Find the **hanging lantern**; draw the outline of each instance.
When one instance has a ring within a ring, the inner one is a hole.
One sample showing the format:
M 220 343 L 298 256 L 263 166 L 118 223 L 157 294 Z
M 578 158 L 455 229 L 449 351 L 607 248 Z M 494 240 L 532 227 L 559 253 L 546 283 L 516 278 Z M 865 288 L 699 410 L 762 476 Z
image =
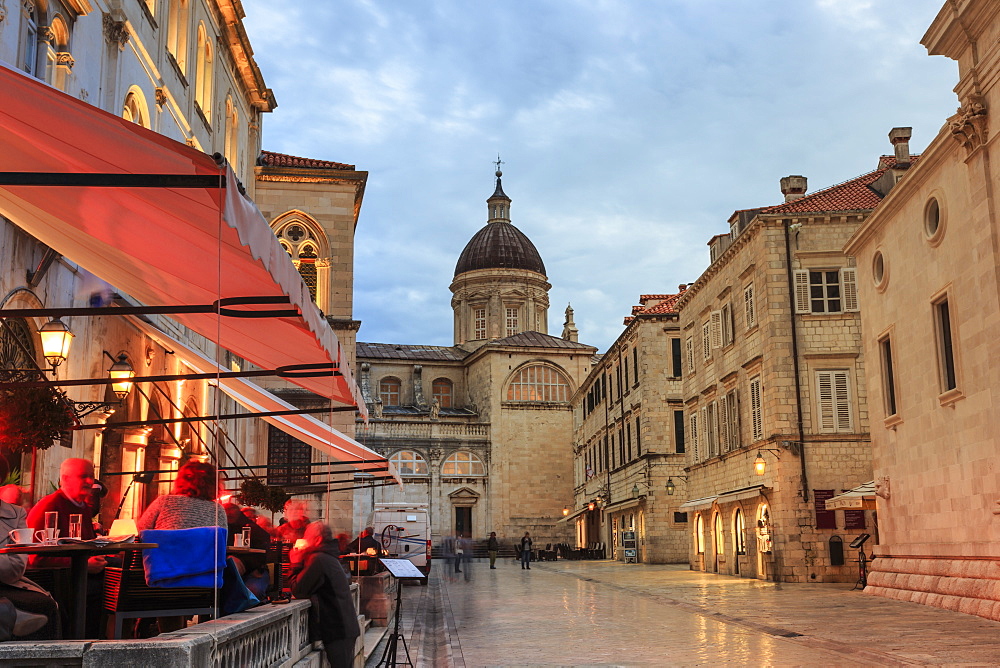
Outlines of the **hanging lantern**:
M 132 365 L 127 360 L 126 356 L 123 352 L 109 370 L 109 377 L 112 381 L 112 390 L 119 400 L 123 401 L 130 391 L 133 384 L 132 379 L 135 375 Z
M 67 359 L 70 345 L 74 335 L 66 325 L 58 318 L 54 318 L 41 327 L 38 331 L 40 337 L 45 358 L 52 367 L 58 367 Z

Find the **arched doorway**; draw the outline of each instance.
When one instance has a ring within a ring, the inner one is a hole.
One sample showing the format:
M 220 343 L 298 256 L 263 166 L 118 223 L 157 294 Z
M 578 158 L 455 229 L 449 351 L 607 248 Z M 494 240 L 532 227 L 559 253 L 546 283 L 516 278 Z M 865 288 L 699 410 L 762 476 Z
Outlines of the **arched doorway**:
M 734 552 L 733 574 L 740 575 L 740 570 L 741 556 L 746 555 L 746 531 L 744 515 L 741 508 L 737 507 L 734 513 L 733 520 Z
M 762 503 L 759 507 L 757 513 L 756 530 L 757 546 L 757 577 L 763 579 L 767 579 L 767 564 L 770 558 L 773 544 L 772 539 L 772 530 L 769 509 L 766 503 Z
M 694 543 L 696 547 L 696 551 L 697 567 L 701 570 L 706 570 L 705 557 L 704 524 L 703 516 L 699 513 L 696 517 L 695 522 L 695 530 Z
M 724 569 L 725 557 L 725 542 L 724 535 L 722 514 L 718 511 L 714 517 L 713 535 L 714 537 L 714 572 L 718 573 Z

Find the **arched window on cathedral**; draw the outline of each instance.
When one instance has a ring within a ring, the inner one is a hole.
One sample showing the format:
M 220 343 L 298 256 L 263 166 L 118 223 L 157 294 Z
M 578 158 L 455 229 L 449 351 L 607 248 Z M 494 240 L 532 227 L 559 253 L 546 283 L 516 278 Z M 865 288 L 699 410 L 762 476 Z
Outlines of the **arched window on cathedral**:
M 434 400 L 437 400 L 439 408 L 450 408 L 453 404 L 453 384 L 449 379 L 443 378 L 436 378 L 432 384 L 432 396 Z
M 398 378 L 392 377 L 386 377 L 381 380 L 379 384 L 379 395 L 382 402 L 383 406 L 397 406 L 401 405 L 401 382 Z
M 508 386 L 507 401 L 554 402 L 565 402 L 569 401 L 570 389 L 569 382 L 561 372 L 553 367 L 541 364 L 534 364 L 523 368 L 518 371 Z
M 390 456 L 389 460 L 395 467 L 398 473 L 402 476 L 425 476 L 429 473 L 426 461 L 419 453 L 407 450 L 397 452 Z
M 450 455 L 442 464 L 441 473 L 442 476 L 485 476 L 485 468 L 481 460 L 473 453 L 466 451 L 459 451 Z
M 167 48 L 182 74 L 186 74 L 186 63 L 189 14 L 189 0 L 170 0 L 168 9 Z
M 300 274 L 307 286 L 313 301 L 316 302 L 317 292 L 317 273 L 316 262 L 318 258 L 315 247 L 311 244 L 303 244 L 300 248 L 298 256 L 299 263 L 298 268 Z
M 227 95 L 225 109 L 224 155 L 235 173 L 239 174 L 238 153 L 238 145 L 239 115 L 231 97 Z

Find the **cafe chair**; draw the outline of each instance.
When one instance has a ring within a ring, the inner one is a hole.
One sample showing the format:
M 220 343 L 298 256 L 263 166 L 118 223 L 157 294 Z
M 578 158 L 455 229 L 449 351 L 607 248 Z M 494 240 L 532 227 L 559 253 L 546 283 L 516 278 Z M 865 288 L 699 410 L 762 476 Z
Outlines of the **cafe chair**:
M 217 589 L 221 588 L 225 559 L 226 529 L 216 527 L 175 530 L 149 530 L 142 533 L 141 541 L 157 543 L 160 547 L 143 551 L 142 558 L 136 550 L 127 553 L 122 567 L 107 567 L 104 571 L 104 609 L 114 620 L 114 639 L 121 639 L 123 620 L 133 618 L 162 617 L 200 615 L 218 616 L 215 606 Z

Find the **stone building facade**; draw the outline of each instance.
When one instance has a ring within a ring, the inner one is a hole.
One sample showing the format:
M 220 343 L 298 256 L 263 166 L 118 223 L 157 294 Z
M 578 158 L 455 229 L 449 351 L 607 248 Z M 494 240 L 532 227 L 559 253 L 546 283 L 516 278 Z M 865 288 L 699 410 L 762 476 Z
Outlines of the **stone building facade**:
M 685 422 L 682 395 L 682 345 L 678 315 L 675 305 L 681 294 L 667 295 L 643 295 L 631 315 L 625 318 L 625 329 L 604 355 L 596 357 L 593 368 L 573 397 L 574 421 L 574 502 L 567 510 L 566 518 L 575 528 L 576 546 L 585 547 L 604 543 L 608 558 L 649 563 L 683 563 L 688 561 L 688 533 L 687 514 L 678 508 L 685 498 L 675 493 L 683 477 L 685 463 Z M 636 554 L 629 553 L 623 539 L 625 532 L 635 532 Z
M 509 542 L 530 530 L 538 543 L 571 542 L 570 528 L 557 520 L 573 497 L 572 418 L 571 397 L 590 369 L 594 347 L 578 343 L 575 327 L 568 319 L 561 338 L 547 334 L 548 284 L 540 254 L 527 237 L 510 222 L 510 199 L 504 194 L 498 172 L 495 192 L 488 199 L 488 223 L 474 235 L 460 255 L 452 284 L 455 345 L 451 347 L 358 342 L 357 349 L 361 388 L 373 413 L 368 424 L 357 424 L 358 440 L 393 460 L 406 485 L 358 491 L 355 496 L 355 521 L 363 527 L 375 503 L 397 502 L 428 503 L 433 540 L 458 533 L 481 539 L 493 531 Z
M 872 513 L 862 510 L 826 510 L 825 500 L 871 479 L 871 452 L 856 267 L 842 247 L 910 165 L 907 133 L 899 132 L 896 156 L 880 158 L 876 170 L 808 196 L 804 176 L 781 178 L 784 204 L 735 212 L 730 219 L 730 233 L 716 236 L 710 242 L 712 264 L 678 299 L 685 363 L 683 390 L 687 423 L 686 509 L 691 523 L 690 564 L 694 569 L 780 581 L 811 582 L 851 581 L 858 578 L 856 568 L 845 560 L 845 547 L 860 533 L 873 531 Z
M 1000 165 L 992 110 L 1000 107 L 1000 46 L 1000 5 L 983 0 L 947 2 L 921 40 L 931 55 L 943 55 L 958 62 L 959 81 L 955 89 L 960 105 L 907 174 L 846 245 L 846 251 L 857 256 L 859 296 L 864 315 L 864 352 L 869 362 L 868 391 L 871 397 L 872 441 L 880 536 L 865 593 L 936 606 L 1000 620 L 996 565 L 1000 555 L 1000 476 L 996 463 L 1000 418 L 997 399 L 1000 388 L 1000 222 L 997 218 Z

